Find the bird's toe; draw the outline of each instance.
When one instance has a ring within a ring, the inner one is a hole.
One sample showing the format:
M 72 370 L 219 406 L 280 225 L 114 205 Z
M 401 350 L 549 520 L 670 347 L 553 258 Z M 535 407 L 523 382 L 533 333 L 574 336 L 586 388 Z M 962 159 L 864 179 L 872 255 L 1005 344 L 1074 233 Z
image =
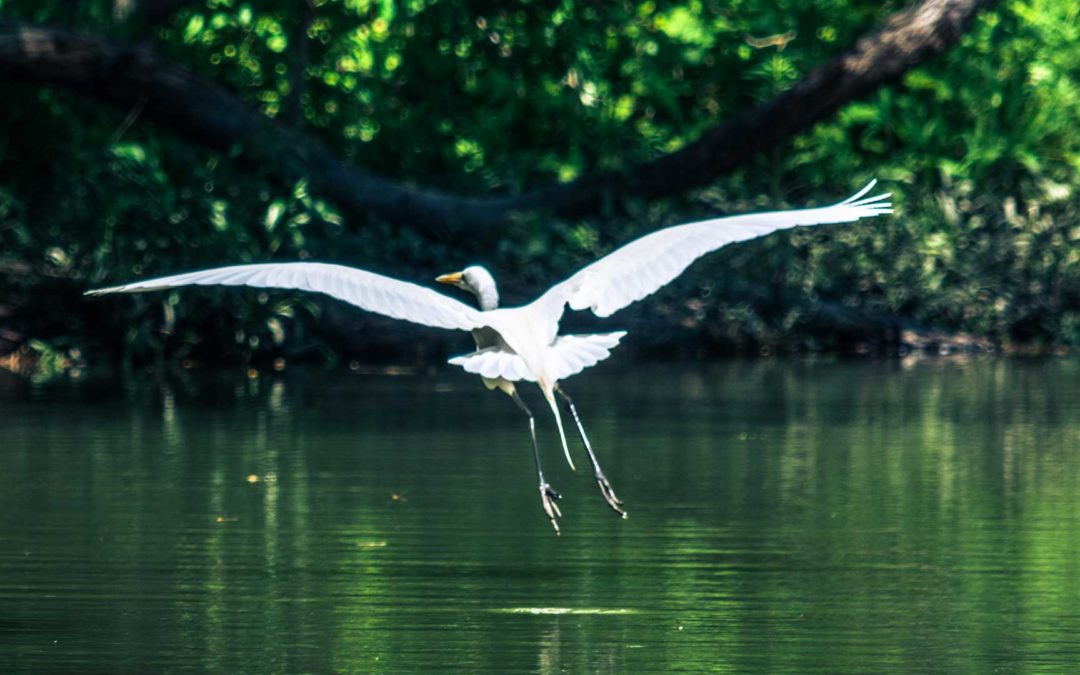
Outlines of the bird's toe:
M 557 519 L 563 516 L 555 500 L 561 499 L 561 495 L 546 483 L 541 483 L 539 487 L 541 498 L 542 507 L 545 513 L 548 517 L 556 534 L 561 534 Z
M 606 477 L 601 473 L 596 476 L 597 481 L 602 495 L 608 505 L 622 518 L 627 518 L 627 514 L 625 510 L 621 508 L 623 501 L 618 498 Z

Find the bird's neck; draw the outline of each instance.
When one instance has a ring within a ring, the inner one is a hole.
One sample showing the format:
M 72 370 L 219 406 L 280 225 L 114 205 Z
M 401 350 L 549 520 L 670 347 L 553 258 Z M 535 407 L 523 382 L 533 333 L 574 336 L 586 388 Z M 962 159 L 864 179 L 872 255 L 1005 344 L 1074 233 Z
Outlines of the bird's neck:
M 478 304 L 481 311 L 490 311 L 498 308 L 499 300 L 498 291 L 493 287 L 486 288 L 476 293 Z

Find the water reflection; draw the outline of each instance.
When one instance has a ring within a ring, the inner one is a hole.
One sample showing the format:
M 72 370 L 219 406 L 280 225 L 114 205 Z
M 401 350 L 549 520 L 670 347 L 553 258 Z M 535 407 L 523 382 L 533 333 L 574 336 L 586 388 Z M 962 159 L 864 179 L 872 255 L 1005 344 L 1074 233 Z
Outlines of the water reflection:
M 628 503 L 630 519 L 622 522 L 606 508 L 588 475 L 568 472 L 550 424 L 540 425 L 548 475 L 564 496 L 564 536 L 556 539 L 538 509 L 526 429 L 514 407 L 458 373 L 403 377 L 292 371 L 268 376 L 184 374 L 122 382 L 92 378 L 70 383 L 0 382 L 0 670 L 39 669 L 399 672 L 420 669 L 633 672 L 687 670 L 800 672 L 906 668 L 976 671 L 1063 667 L 1076 661 L 1080 570 L 1079 366 L 1066 362 L 977 361 L 896 366 L 887 364 L 764 363 L 598 370 L 569 383 L 611 481 Z

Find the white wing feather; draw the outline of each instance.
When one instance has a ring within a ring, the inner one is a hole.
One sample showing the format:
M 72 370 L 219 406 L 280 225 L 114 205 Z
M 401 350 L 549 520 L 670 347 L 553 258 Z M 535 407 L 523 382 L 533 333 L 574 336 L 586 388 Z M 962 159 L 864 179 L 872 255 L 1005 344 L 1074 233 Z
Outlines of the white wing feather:
M 553 380 L 563 380 L 609 357 L 611 351 L 626 334 L 625 330 L 603 334 L 571 335 L 558 336 L 548 354 L 548 371 Z
M 626 334 L 624 330 L 612 333 L 558 336 L 546 354 L 546 374 L 553 382 L 567 378 L 609 357 L 611 351 Z M 521 355 L 500 346 L 493 346 L 449 359 L 448 364 L 459 366 L 468 372 L 480 375 L 489 379 L 501 378 L 510 381 L 522 381 L 535 382 L 537 378 Z
M 449 364 L 462 367 L 466 371 L 490 379 L 502 378 L 509 381 L 522 381 L 535 382 L 536 378 L 522 357 L 518 354 L 501 347 L 489 347 L 471 353 L 455 357 L 448 360 Z
M 333 264 L 303 262 L 299 263 L 271 263 L 232 266 L 181 274 L 89 291 L 87 295 L 147 292 L 191 285 L 217 285 L 300 290 L 325 294 L 372 312 L 429 326 L 451 329 L 471 330 L 485 325 L 480 312 L 458 301 L 421 286 L 362 270 Z
M 637 239 L 584 268 L 565 281 L 553 287 L 536 302 L 546 314 L 555 318 L 555 331 L 565 303 L 575 310 L 591 309 L 599 317 L 607 317 L 622 308 L 653 293 L 677 277 L 696 259 L 728 244 L 756 238 L 778 230 L 801 226 L 846 222 L 893 212 L 888 193 L 864 198 L 877 182 L 872 181 L 856 194 L 844 201 L 829 207 L 743 215 L 703 221 L 666 228 Z

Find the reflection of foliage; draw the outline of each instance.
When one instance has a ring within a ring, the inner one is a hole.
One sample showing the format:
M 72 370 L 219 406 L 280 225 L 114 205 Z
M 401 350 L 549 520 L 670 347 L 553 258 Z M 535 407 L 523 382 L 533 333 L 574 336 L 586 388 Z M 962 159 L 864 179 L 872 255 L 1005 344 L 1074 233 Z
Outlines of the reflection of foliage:
M 506 402 L 462 386 L 457 376 L 426 378 L 302 372 L 256 377 L 194 374 L 38 387 L 29 395 L 0 386 L 5 413 L 0 500 L 5 519 L 5 621 L 24 620 L 30 627 L 77 624 L 72 645 L 40 650 L 34 642 L 12 649 L 48 671 L 69 671 L 73 653 L 83 670 L 155 670 L 154 665 L 214 672 L 443 672 L 449 662 L 471 672 L 862 672 L 868 668 L 900 672 L 1070 671 L 1075 662 L 1077 545 L 1080 540 L 1079 363 L 954 360 L 938 364 L 875 365 L 805 361 L 601 369 L 573 384 L 576 398 L 588 406 L 590 436 L 637 519 L 624 524 L 605 511 L 590 479 L 561 468 L 551 425 L 542 448 L 575 516 L 561 540 L 554 539 L 531 494 L 522 422 Z
M 84 364 L 80 361 L 81 353 L 78 348 L 67 349 L 32 338 L 18 349 L 0 357 L 0 369 L 32 377 L 35 381 L 44 382 L 62 375 L 69 375 L 73 378 L 81 377 Z
M 838 197 L 871 173 L 891 184 L 903 215 L 891 221 L 778 238 L 723 254 L 680 284 L 696 319 L 713 346 L 828 346 L 802 298 L 809 297 L 1024 343 L 1071 344 L 1080 339 L 1074 195 L 1079 179 L 1080 31 L 1071 3 L 1019 0 L 982 16 L 959 48 L 797 139 L 788 147 L 697 195 L 707 203 L 629 204 L 630 219 L 555 224 L 528 218 L 509 231 L 498 251 L 471 251 L 467 242 L 442 243 L 381 222 L 347 223 L 303 183 L 283 185 L 256 166 L 194 148 L 130 115 L 128 119 L 63 92 L 4 84 L 0 125 L 19 131 L 0 138 L 0 290 L 28 334 L 82 343 L 84 330 L 125 340 L 131 356 L 251 354 L 320 346 L 304 319 L 279 312 L 275 297 L 222 291 L 179 302 L 159 296 L 110 305 L 116 316 L 58 320 L 29 314 L 38 305 L 63 314 L 88 312 L 69 288 L 70 306 L 56 299 L 55 282 L 79 280 L 79 286 L 211 264 L 318 257 L 426 276 L 477 258 L 536 285 L 640 232 L 687 217 Z M 322 137 L 350 161 L 392 176 L 467 193 L 506 192 L 612 168 L 678 148 L 720 120 L 782 90 L 884 16 L 881 5 L 861 0 L 763 3 L 559 3 L 543 7 L 433 0 L 318 2 L 310 15 L 305 2 L 192 1 L 156 30 L 157 49 L 239 93 L 268 116 L 282 118 L 299 100 L 297 124 Z M 7 15 L 123 36 L 108 1 L 72 3 L 8 1 L 0 5 Z M 769 292 L 739 295 L 733 279 Z M 9 262 L 29 263 L 29 273 L 8 273 Z M 305 335 L 277 345 L 284 330 Z

